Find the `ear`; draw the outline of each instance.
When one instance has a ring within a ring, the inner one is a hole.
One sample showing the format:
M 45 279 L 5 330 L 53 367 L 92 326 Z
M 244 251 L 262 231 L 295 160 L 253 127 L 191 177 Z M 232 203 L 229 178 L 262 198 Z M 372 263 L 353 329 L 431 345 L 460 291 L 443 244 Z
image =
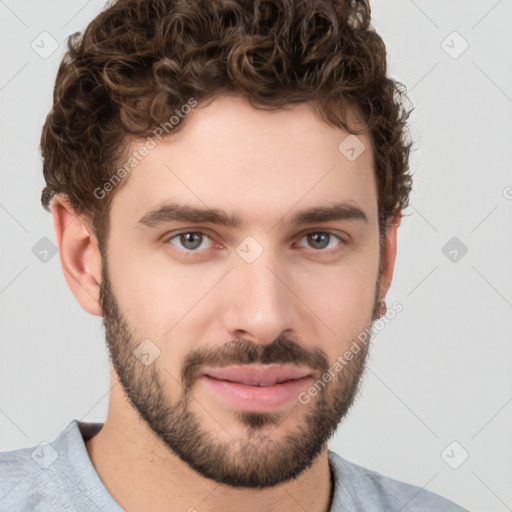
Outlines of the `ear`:
M 64 196 L 56 196 L 50 205 L 62 269 L 69 288 L 84 310 L 93 315 L 102 316 L 102 310 L 99 300 L 99 285 L 101 281 L 101 257 L 96 238 L 93 232 L 91 223 L 86 216 L 77 214 L 72 207 L 68 198 Z
M 381 272 L 379 283 L 380 287 L 380 295 L 379 300 L 383 300 L 389 289 L 392 281 L 397 249 L 397 231 L 399 226 L 400 226 L 402 215 L 400 214 L 395 217 L 388 219 L 387 224 L 385 238 L 381 249 L 382 253 Z

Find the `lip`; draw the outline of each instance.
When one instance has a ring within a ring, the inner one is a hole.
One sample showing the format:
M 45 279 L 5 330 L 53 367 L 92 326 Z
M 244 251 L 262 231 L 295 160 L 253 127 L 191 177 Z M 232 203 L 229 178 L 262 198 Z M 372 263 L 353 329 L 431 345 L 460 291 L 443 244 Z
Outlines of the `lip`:
M 247 365 L 238 367 L 207 369 L 202 372 L 199 378 L 215 396 L 219 398 L 227 405 L 241 411 L 263 412 L 272 410 L 282 406 L 294 400 L 298 401 L 298 395 L 312 379 L 309 369 L 283 365 L 267 366 Z M 271 383 L 270 385 L 261 385 Z
M 204 369 L 201 373 L 209 377 L 219 380 L 263 386 L 303 378 L 312 374 L 309 369 L 290 365 L 252 365 L 233 366 L 221 368 L 211 368 Z

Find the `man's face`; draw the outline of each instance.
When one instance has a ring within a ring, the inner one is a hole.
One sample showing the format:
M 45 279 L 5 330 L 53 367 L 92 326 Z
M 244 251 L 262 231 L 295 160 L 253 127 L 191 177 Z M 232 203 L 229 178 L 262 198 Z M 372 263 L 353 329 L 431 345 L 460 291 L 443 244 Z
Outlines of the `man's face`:
M 371 145 L 367 136 L 358 136 L 367 148 L 353 161 L 337 148 L 349 134 L 318 119 L 307 104 L 275 112 L 258 111 L 239 99 L 221 97 L 206 107 L 193 110 L 183 130 L 150 150 L 115 194 L 111 208 L 111 229 L 103 261 L 101 300 L 110 358 L 127 397 L 151 430 L 173 452 L 204 476 L 232 486 L 267 487 L 292 479 L 312 464 L 352 403 L 365 362 L 366 344 L 339 371 L 332 371 L 333 364 L 372 323 L 378 291 L 379 245 L 377 198 Z M 227 226 L 203 219 L 175 220 L 165 213 L 149 214 L 168 203 L 221 210 L 241 221 L 240 225 Z M 342 216 L 332 219 L 293 219 L 299 212 L 345 203 Z M 334 377 L 318 383 L 330 368 Z M 310 401 L 297 399 L 306 392 Z M 271 384 L 281 376 L 287 382 Z M 316 384 L 317 393 L 307 393 Z M 279 373 L 259 373 L 271 369 Z M 295 374 L 282 373 L 291 368 Z

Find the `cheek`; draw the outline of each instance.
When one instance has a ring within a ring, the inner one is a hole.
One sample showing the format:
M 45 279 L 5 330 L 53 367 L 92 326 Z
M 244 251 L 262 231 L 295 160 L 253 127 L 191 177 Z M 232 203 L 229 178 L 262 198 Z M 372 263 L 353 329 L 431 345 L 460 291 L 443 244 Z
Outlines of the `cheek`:
M 172 262 L 163 249 L 155 255 L 156 249 L 146 251 L 136 249 L 116 258 L 114 250 L 109 270 L 114 291 L 124 314 L 128 317 L 131 325 L 149 338 L 154 337 L 155 340 L 163 340 L 172 336 L 182 322 L 194 314 L 193 310 L 219 279 L 219 270 L 204 264 L 200 265 L 178 265 Z
M 344 331 L 360 328 L 368 319 L 374 304 L 377 273 L 369 269 L 365 270 L 359 267 L 344 267 L 336 271 L 332 270 L 316 276 L 306 285 L 304 295 L 311 303 L 311 307 L 321 318 L 325 318 L 328 325 L 343 326 Z
M 304 302 L 318 318 L 314 320 L 314 325 L 318 325 L 317 336 L 326 342 L 325 349 L 330 352 L 335 347 L 340 350 L 339 344 L 347 341 L 356 336 L 370 324 L 375 300 L 379 256 L 377 243 L 368 243 L 365 247 L 351 253 L 334 265 L 324 265 L 310 266 L 306 269 L 298 269 L 295 278 L 301 290 L 298 294 Z M 324 324 L 330 328 L 326 330 Z M 312 313 L 308 313 L 312 319 Z

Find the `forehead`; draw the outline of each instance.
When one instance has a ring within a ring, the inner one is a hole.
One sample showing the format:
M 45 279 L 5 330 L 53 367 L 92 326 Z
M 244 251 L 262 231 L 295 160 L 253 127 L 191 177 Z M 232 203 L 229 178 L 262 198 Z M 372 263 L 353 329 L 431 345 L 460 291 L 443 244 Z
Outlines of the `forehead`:
M 342 201 L 363 207 L 370 221 L 377 218 L 377 202 L 372 145 L 367 133 L 352 137 L 343 129 L 331 126 L 317 117 L 310 104 L 303 104 L 276 111 L 257 110 L 238 97 L 220 97 L 206 106 L 197 106 L 188 114 L 183 129 L 159 141 L 156 137 L 152 138 L 155 144 L 133 167 L 125 184 L 116 191 L 112 204 L 112 223 L 117 211 L 126 219 L 137 220 L 150 210 L 163 203 L 170 202 L 222 209 L 240 217 L 245 224 L 263 222 L 267 227 L 284 214 L 312 206 L 316 207 Z M 138 152 L 145 143 L 133 142 L 128 153 Z

